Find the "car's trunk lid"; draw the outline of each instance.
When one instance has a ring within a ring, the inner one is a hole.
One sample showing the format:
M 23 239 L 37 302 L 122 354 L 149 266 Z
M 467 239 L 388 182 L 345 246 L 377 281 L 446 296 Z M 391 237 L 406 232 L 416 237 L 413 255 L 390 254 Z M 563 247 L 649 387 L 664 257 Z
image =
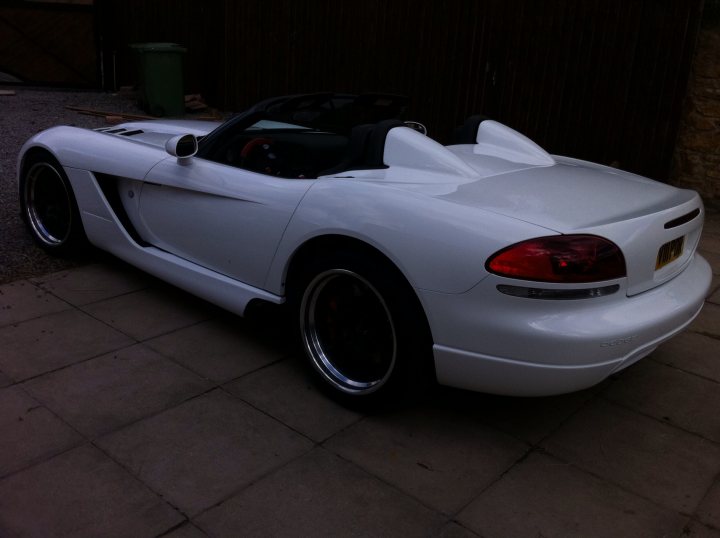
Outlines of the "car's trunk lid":
M 460 184 L 455 189 L 440 196 L 458 203 L 475 205 L 486 210 L 522 220 L 566 234 L 593 234 L 608 238 L 620 247 L 625 258 L 627 269 L 627 294 L 633 295 L 650 289 L 674 277 L 689 263 L 699 240 L 704 215 L 701 200 L 695 192 L 679 189 L 625 172 L 580 161 L 556 157 L 557 164 L 514 171 Z

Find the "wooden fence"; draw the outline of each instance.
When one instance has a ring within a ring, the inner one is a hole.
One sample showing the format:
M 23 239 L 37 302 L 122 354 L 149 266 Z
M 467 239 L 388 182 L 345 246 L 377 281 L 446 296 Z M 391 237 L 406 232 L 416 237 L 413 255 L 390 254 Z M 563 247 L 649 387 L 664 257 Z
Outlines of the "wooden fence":
M 387 0 L 340 1 L 334 0 L 209 0 L 98 0 L 96 4 L 106 75 L 108 85 L 128 84 L 136 80 L 128 43 L 156 41 L 178 42 L 188 47 L 186 62 L 186 92 L 201 92 L 213 105 L 237 111 L 266 96 L 327 90 L 350 92 L 384 91 L 405 94 L 413 99 L 409 117 L 424 122 L 435 137 L 446 141 L 454 126 L 469 114 L 481 112 L 524 132 L 551 152 L 612 164 L 659 179 L 667 179 L 702 10 L 702 0 L 479 0 L 475 1 Z

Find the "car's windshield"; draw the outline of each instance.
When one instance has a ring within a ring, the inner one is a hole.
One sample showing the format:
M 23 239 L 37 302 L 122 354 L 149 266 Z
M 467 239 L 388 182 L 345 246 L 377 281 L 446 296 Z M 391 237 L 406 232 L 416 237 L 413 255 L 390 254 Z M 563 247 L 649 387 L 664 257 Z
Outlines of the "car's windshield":
M 246 128 L 246 131 L 275 130 L 279 129 L 288 130 L 313 130 L 309 127 L 271 120 L 264 119 L 257 122 Z

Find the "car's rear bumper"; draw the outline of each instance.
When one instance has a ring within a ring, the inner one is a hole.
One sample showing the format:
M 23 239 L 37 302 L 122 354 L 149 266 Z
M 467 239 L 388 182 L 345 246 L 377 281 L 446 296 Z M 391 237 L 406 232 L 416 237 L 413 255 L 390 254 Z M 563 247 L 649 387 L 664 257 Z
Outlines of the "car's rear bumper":
M 572 301 L 531 299 L 506 296 L 496 290 L 494 281 L 485 282 L 467 294 L 457 295 L 420 293 L 428 311 L 435 344 L 434 353 L 437 377 L 440 384 L 478 391 L 519 396 L 538 396 L 570 392 L 591 386 L 649 354 L 660 344 L 685 328 L 700 312 L 712 278 L 710 265 L 698 254 L 681 274 L 663 285 L 629 298 L 620 291 L 610 296 Z

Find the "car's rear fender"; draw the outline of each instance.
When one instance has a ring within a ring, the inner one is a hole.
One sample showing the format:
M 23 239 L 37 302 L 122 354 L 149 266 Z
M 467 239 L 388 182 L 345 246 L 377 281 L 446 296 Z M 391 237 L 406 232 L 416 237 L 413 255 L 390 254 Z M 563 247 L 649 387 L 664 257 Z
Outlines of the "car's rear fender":
M 379 183 L 349 179 L 319 179 L 305 196 L 292 218 L 280 243 L 266 280 L 265 289 L 280 295 L 284 294 L 285 277 L 293 255 L 308 241 L 323 235 L 347 236 L 364 242 L 378 250 L 394 263 L 414 288 L 425 289 L 448 293 L 463 293 L 487 276 L 484 265 L 487 258 L 496 251 L 512 243 L 530 238 L 555 233 L 550 230 L 507 217 L 486 212 L 477 208 L 465 207 Z

